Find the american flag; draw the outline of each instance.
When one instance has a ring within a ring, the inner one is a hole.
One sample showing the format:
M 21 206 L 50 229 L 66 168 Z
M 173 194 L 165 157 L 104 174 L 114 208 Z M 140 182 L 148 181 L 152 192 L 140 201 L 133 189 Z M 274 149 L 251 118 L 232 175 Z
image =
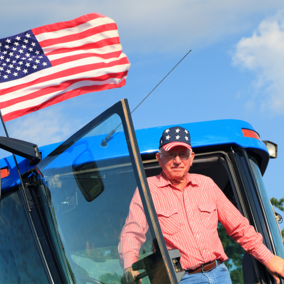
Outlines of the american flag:
M 91 13 L 70 21 L 43 26 L 9 37 L 0 40 L 0 108 L 5 122 L 76 96 L 89 92 L 99 91 L 124 86 L 130 64 L 122 49 L 116 24 L 113 20 L 100 14 Z

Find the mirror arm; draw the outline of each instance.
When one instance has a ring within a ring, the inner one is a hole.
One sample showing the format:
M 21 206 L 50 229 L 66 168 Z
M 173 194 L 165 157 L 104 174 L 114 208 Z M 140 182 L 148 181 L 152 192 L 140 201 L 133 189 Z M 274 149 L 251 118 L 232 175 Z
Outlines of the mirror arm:
M 28 159 L 29 161 L 29 166 L 34 165 L 41 161 L 42 158 L 37 145 L 32 143 L 21 140 L 16 139 L 7 137 L 4 137 L 0 136 L 0 148 L 12 153 Z

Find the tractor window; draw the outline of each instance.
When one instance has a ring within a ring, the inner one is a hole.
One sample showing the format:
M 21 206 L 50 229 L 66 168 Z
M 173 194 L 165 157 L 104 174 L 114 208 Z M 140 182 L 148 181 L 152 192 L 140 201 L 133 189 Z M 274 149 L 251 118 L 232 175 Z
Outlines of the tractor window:
M 1 198 L 0 209 L 1 213 L 0 224 L 0 283 L 49 283 L 48 279 L 35 243 L 33 237 L 24 209 L 21 199 L 20 194 L 18 190 L 11 190 L 11 191 L 4 193 Z
M 265 212 L 267 217 L 270 229 L 274 243 L 277 254 L 278 255 L 283 258 L 284 256 L 284 251 L 282 239 L 278 228 L 272 208 L 269 197 L 268 197 L 262 177 L 262 176 L 255 158 L 251 156 L 250 155 L 249 159 L 257 186 L 257 188 L 260 193 Z
M 225 157 L 221 154 L 213 154 L 208 155 L 196 155 L 192 166 L 190 170 L 190 173 L 202 174 L 211 178 L 219 187 L 224 193 L 231 202 L 238 208 L 235 196 L 232 185 L 231 179 L 226 168 L 227 167 Z M 225 252 L 229 259 L 225 264 L 229 270 L 231 276 L 232 282 L 236 284 L 240 284 L 244 283 L 242 267 L 242 263 L 245 252 L 240 245 L 231 238 L 227 234 L 224 228 L 220 222 L 218 225 L 218 230 L 219 236 L 222 242 Z M 148 177 L 160 174 L 161 170 L 156 160 L 147 160 L 149 161 L 144 161 L 144 165 L 147 177 Z
M 162 283 L 170 283 L 169 282 L 155 232 L 150 234 L 148 217 L 144 215 L 133 227 L 127 220 L 129 213 L 129 206 L 138 185 L 136 170 L 132 162 L 126 133 L 121 116 L 110 109 L 94 120 L 59 147 L 38 165 L 38 171 L 28 177 L 32 179 L 37 178 L 33 183 L 37 183 L 36 195 L 40 197 L 44 214 L 57 258 L 65 275 L 75 283 L 82 284 L 92 283 L 99 284 L 119 284 L 126 268 L 130 267 L 132 263 L 152 255 L 156 256 L 154 265 L 160 270 L 154 271 L 154 275 L 146 275 L 143 279 L 143 284 L 149 283 L 150 276 L 154 279 L 163 276 Z M 128 242 L 128 228 L 126 224 L 129 224 L 136 237 L 133 242 Z M 145 212 L 142 203 L 135 212 Z M 136 233 L 137 228 L 143 228 L 145 235 Z M 156 281 L 150 283 L 161 283 Z

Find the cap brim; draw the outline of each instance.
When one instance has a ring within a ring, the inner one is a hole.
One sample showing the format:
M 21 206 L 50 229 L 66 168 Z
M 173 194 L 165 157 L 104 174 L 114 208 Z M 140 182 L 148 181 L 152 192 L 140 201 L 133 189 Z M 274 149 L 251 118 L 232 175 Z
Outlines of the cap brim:
M 168 151 L 173 148 L 178 146 L 182 146 L 185 147 L 190 150 L 192 149 L 190 145 L 186 143 L 182 142 L 170 142 L 170 143 L 163 145 L 162 148 L 166 151 Z

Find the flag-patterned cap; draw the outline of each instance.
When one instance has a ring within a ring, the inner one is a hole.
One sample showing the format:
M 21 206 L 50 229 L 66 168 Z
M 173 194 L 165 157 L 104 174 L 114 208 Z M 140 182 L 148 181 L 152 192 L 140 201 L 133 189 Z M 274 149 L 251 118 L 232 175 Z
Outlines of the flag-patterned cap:
M 172 127 L 165 130 L 164 131 L 161 137 L 159 145 L 159 148 L 163 147 L 165 151 L 169 151 L 172 148 L 178 146 L 183 146 L 191 150 L 191 142 L 190 135 L 189 131 L 184 128 L 179 126 L 174 126 L 176 127 Z

